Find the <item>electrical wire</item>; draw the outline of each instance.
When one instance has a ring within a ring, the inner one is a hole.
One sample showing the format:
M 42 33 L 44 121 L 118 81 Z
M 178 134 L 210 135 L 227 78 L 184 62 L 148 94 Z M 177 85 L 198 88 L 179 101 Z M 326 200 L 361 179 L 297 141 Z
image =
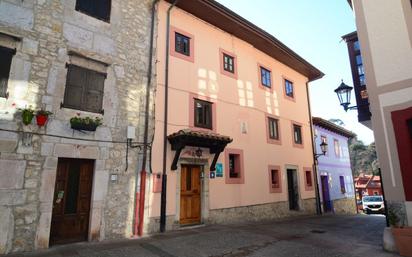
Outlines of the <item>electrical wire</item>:
M 117 141 L 90 139 L 79 138 L 73 137 L 64 136 L 49 134 L 44 133 L 32 132 L 26 131 L 28 132 L 16 130 L 12 130 L 0 128 L 0 131 L 12 132 L 17 133 L 29 133 L 34 135 L 43 136 L 55 137 L 59 138 L 76 140 L 85 141 L 95 142 L 108 143 L 113 143 L 126 144 L 129 142 L 127 141 Z M 133 142 L 133 146 L 141 146 L 145 144 L 141 142 Z M 149 146 L 150 146 L 150 144 L 146 144 Z

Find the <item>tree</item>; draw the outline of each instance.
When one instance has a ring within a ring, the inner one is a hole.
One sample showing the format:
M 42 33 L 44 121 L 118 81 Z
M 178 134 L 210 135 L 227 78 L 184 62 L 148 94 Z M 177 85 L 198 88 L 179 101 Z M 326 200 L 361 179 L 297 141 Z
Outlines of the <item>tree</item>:
M 376 147 L 374 142 L 369 145 L 366 145 L 355 137 L 349 141 L 349 146 L 350 158 L 353 170 L 355 176 L 359 176 L 359 173 L 372 174 L 378 174 L 379 165 L 376 152 Z

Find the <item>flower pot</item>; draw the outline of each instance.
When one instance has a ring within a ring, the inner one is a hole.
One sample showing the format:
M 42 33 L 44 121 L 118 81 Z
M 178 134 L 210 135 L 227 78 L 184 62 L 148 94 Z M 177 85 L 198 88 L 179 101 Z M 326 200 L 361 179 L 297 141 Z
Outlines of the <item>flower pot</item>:
M 392 232 L 394 236 L 396 245 L 398 249 L 401 256 L 412 257 L 412 227 L 405 227 L 403 228 L 392 228 Z
M 94 124 L 90 124 L 76 123 L 71 123 L 71 128 L 75 130 L 88 131 L 96 131 L 96 129 L 98 125 Z
M 33 112 L 27 111 L 23 111 L 22 114 L 22 120 L 23 124 L 28 125 L 31 123 L 34 116 Z
M 48 115 L 43 115 L 39 114 L 37 115 L 36 116 L 36 121 L 38 126 L 41 127 L 45 125 L 48 119 Z

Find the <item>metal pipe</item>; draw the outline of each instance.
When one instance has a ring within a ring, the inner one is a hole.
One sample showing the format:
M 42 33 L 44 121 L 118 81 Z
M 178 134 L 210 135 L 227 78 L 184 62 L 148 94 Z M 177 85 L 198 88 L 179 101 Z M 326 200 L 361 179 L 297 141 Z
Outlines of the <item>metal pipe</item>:
M 315 181 L 315 190 L 316 206 L 316 210 L 318 215 L 322 215 L 322 211 L 320 203 L 319 185 L 318 180 L 317 163 L 317 159 L 315 155 L 316 153 L 316 146 L 314 140 L 315 140 L 313 130 L 313 123 L 312 118 L 310 101 L 309 92 L 309 86 L 307 81 L 306 84 L 306 90 L 308 106 L 308 110 L 310 122 L 311 141 L 312 145 L 313 165 L 313 169 Z
M 161 195 L 160 218 L 160 232 L 164 232 L 166 224 L 166 205 L 167 175 L 166 171 L 167 155 L 167 134 L 168 112 L 168 94 L 169 72 L 169 47 L 170 41 L 169 43 L 170 33 L 170 13 L 173 7 L 177 4 L 178 0 L 175 0 L 170 6 L 167 11 L 166 32 L 166 48 L 165 71 L 165 96 L 164 117 L 163 150 L 163 157 L 162 186 Z
M 134 236 L 142 236 L 143 232 L 144 214 L 145 195 L 146 173 L 147 159 L 148 141 L 148 137 L 150 97 L 150 92 L 152 77 L 153 54 L 154 36 L 155 17 L 156 11 L 156 5 L 160 0 L 154 0 L 152 4 L 151 17 L 151 24 L 149 50 L 149 64 L 147 74 L 146 96 L 145 101 L 145 109 L 144 132 L 143 153 L 141 170 L 140 171 L 140 192 L 138 193 L 138 174 L 136 174 L 135 199 L 134 218 Z

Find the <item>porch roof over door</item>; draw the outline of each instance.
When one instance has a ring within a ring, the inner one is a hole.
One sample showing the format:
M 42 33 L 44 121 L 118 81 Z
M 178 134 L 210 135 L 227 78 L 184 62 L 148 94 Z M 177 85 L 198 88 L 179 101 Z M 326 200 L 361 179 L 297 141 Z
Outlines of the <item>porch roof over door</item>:
M 216 133 L 205 131 L 200 131 L 188 129 L 184 129 L 177 132 L 173 133 L 168 136 L 168 141 L 170 142 L 172 150 L 176 151 L 171 167 L 172 171 L 177 169 L 177 163 L 179 159 L 182 149 L 187 146 L 209 148 L 209 152 L 212 154 L 215 154 L 210 168 L 211 171 L 214 171 L 217 160 L 220 154 L 225 148 L 227 144 L 231 143 L 234 140 L 228 136 L 221 135 Z

